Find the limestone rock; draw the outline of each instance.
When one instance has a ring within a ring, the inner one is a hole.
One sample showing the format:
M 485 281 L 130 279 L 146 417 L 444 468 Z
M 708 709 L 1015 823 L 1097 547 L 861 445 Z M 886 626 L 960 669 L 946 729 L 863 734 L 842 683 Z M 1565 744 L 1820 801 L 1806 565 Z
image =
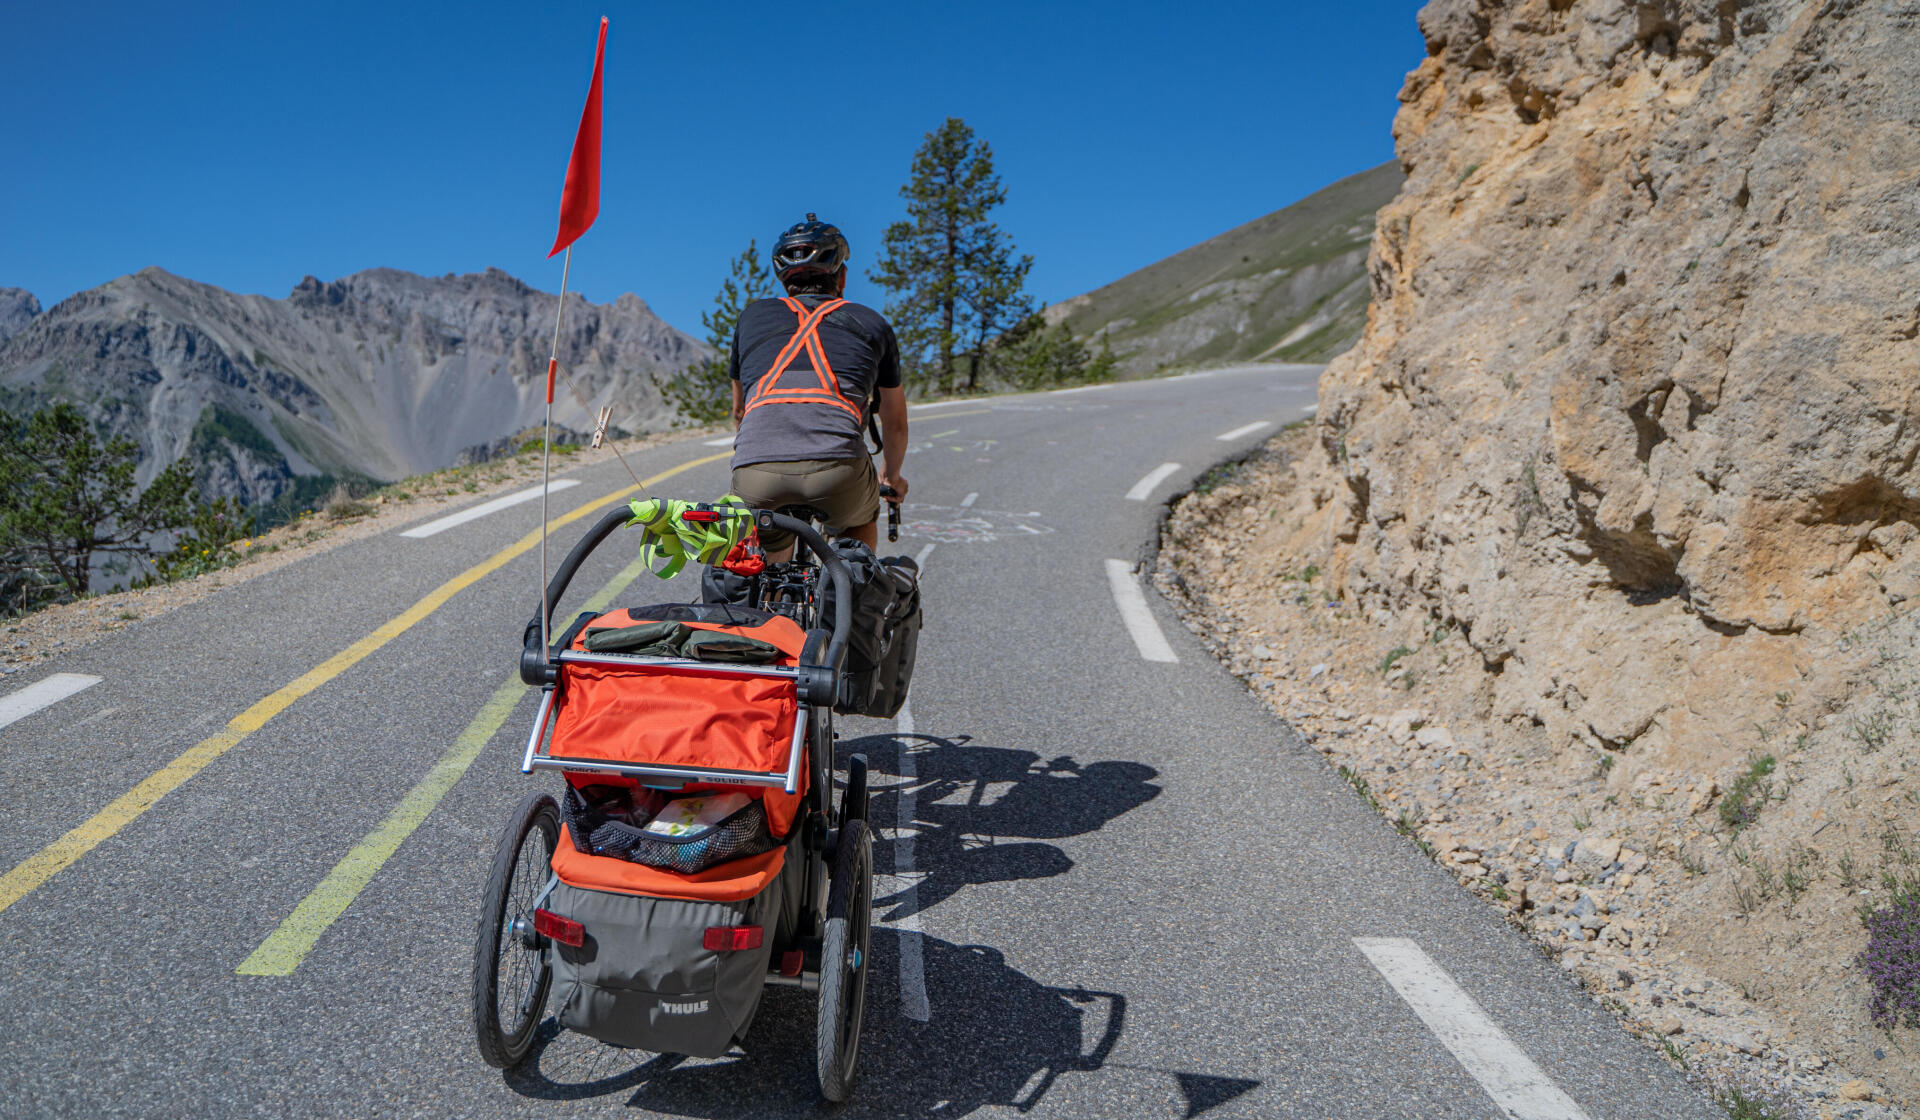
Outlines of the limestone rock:
M 1920 264 L 1920 56 L 1899 5 L 1801 6 L 1781 0 L 1608 0 L 1571 7 L 1433 0 L 1420 15 L 1430 54 L 1406 79 L 1394 133 L 1407 185 L 1378 215 L 1370 262 L 1374 306 L 1362 342 L 1331 364 L 1320 385 L 1317 446 L 1300 466 L 1301 513 L 1330 552 L 1329 587 L 1361 611 L 1450 620 L 1491 668 L 1492 719 L 1534 719 L 1562 738 L 1664 756 L 1675 744 L 1723 735 L 1722 764 L 1742 756 L 1735 730 L 1796 676 L 1797 634 L 1885 614 L 1894 597 L 1919 593 L 1920 497 L 1920 305 L 1911 280 Z

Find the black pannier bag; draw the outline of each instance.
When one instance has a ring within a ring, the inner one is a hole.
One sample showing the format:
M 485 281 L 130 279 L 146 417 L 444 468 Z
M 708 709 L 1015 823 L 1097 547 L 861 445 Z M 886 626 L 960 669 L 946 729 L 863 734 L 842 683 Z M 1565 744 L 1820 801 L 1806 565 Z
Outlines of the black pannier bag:
M 908 557 L 878 558 L 865 544 L 845 537 L 830 542 L 835 552 L 849 568 L 853 586 L 853 620 L 836 712 L 891 718 L 905 702 L 913 668 L 921 622 L 917 564 Z M 743 602 L 748 594 L 747 581 L 715 565 L 704 573 L 702 587 L 703 601 L 710 603 Z M 826 626 L 833 617 L 836 597 L 832 581 L 822 573 L 819 617 Z
M 835 711 L 891 719 L 905 701 L 921 621 L 917 564 L 907 557 L 878 558 L 864 543 L 844 538 L 830 542 L 853 576 L 853 624 Z M 836 596 L 830 580 L 824 580 L 820 618 L 832 619 Z
M 895 586 L 894 600 L 889 608 L 885 630 L 885 640 L 864 714 L 891 719 L 905 703 L 914 666 L 922 620 L 917 564 L 907 557 L 891 557 L 880 561 L 886 575 Z

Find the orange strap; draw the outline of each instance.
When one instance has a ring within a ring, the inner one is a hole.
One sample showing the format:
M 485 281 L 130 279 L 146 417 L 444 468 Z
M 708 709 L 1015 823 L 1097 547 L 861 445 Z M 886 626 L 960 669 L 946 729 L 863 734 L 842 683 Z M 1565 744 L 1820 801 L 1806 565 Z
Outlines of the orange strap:
M 827 315 L 845 304 L 841 299 L 830 300 L 809 312 L 796 298 L 783 297 L 781 301 L 794 311 L 799 320 L 795 333 L 782 348 L 768 372 L 758 380 L 743 412 L 743 416 L 764 404 L 775 403 L 802 403 L 825 404 L 840 408 L 853 416 L 858 425 L 864 418 L 861 410 L 842 395 L 818 335 L 818 327 Z M 817 387 L 779 388 L 777 384 L 803 350 L 807 353 L 817 379 Z

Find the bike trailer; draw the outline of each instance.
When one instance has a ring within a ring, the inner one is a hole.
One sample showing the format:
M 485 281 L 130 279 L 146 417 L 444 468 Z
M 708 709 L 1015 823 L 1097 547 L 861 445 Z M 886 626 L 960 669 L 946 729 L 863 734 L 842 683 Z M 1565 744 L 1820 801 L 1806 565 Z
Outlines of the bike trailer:
M 773 947 L 792 942 L 804 867 L 794 826 L 806 786 L 801 719 L 791 667 L 797 665 L 806 635 L 789 619 L 735 607 L 724 614 L 676 604 L 581 617 L 566 633 L 547 751 L 533 759 L 535 767 L 565 760 L 570 810 L 583 792 L 668 786 L 674 796 L 740 794 L 754 800 L 770 843 L 765 850 L 688 872 L 597 852 L 575 829 L 583 818 L 569 810 L 551 861 L 556 881 L 540 908 L 571 923 L 555 941 L 552 988 L 561 1025 L 616 1045 L 705 1057 L 721 1055 L 749 1029 L 766 983 Z M 635 640 L 667 632 L 661 624 L 683 628 L 679 649 L 695 634 L 732 635 L 772 649 L 763 674 L 741 664 L 603 651 L 626 631 L 640 631 Z M 697 771 L 702 781 L 668 777 L 674 771 Z

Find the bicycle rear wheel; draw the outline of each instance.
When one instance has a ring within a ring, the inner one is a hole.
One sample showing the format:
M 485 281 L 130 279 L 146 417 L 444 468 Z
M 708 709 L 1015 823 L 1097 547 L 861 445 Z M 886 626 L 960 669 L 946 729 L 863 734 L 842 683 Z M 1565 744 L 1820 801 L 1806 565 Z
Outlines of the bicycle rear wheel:
M 559 809 L 551 795 L 529 795 L 502 836 L 491 867 L 478 924 L 472 973 L 472 1014 L 481 1057 L 494 1068 L 512 1068 L 525 1059 L 544 1011 L 552 977 L 546 940 L 533 929 L 534 902 L 548 879 L 560 823 Z

